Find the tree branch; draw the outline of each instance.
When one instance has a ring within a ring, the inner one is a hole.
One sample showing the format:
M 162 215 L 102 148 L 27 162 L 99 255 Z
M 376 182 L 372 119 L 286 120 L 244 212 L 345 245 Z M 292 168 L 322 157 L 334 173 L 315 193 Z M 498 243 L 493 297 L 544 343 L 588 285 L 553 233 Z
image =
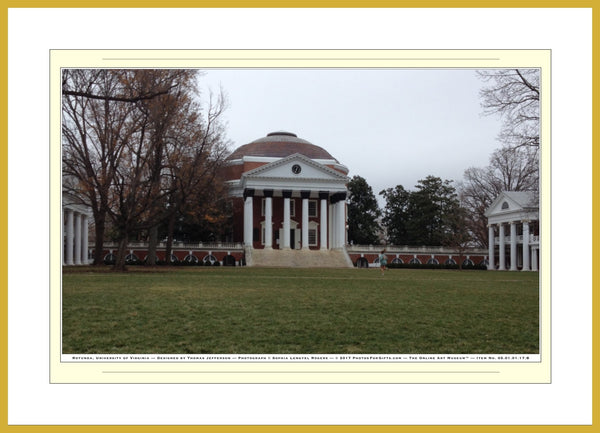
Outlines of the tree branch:
M 167 94 L 178 85 L 172 85 L 168 89 L 144 95 L 133 97 L 105 96 L 98 95 L 87 92 L 69 90 L 64 87 L 62 91 L 63 95 L 70 96 L 78 96 L 87 98 L 100 100 L 107 101 L 113 101 L 134 103 L 155 98 L 156 97 Z

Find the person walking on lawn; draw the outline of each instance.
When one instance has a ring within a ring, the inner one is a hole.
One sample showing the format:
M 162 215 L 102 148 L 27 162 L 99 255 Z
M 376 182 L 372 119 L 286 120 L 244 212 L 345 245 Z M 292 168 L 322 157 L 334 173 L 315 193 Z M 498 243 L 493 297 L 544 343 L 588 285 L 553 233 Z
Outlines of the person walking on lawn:
M 382 250 L 379 256 L 379 261 L 381 272 L 382 277 L 387 269 L 387 258 L 385 254 L 385 250 L 386 249 Z

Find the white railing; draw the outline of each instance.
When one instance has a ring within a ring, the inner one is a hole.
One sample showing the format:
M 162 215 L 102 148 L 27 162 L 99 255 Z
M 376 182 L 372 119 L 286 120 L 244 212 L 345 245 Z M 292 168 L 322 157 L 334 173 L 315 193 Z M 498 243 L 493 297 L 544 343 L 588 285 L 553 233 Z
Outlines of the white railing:
M 243 244 L 235 242 L 201 242 L 195 243 L 173 242 L 172 245 L 172 249 L 177 250 L 229 250 L 227 251 L 236 250 L 243 250 Z M 127 250 L 134 249 L 145 249 L 149 247 L 149 242 L 129 242 L 127 246 Z M 118 248 L 118 244 L 114 242 L 104 242 L 103 246 L 106 249 L 114 249 Z M 166 248 L 167 244 L 166 242 L 160 242 L 156 245 L 158 249 L 162 249 Z M 92 249 L 95 246 L 93 242 L 89 244 Z
M 349 253 L 362 253 L 369 252 L 378 253 L 385 248 L 387 254 L 397 253 L 412 254 L 433 254 L 444 255 L 448 254 L 452 255 L 456 254 L 456 249 L 454 248 L 442 246 L 419 246 L 397 245 L 347 245 L 346 248 Z M 463 253 L 468 254 L 487 254 L 487 249 L 485 249 L 474 247 L 470 247 Z
M 529 235 L 529 245 L 532 245 L 539 244 L 539 236 L 537 235 Z M 509 236 L 504 236 L 504 241 L 507 245 L 511 243 L 511 237 Z M 518 235 L 517 238 L 517 243 L 519 244 L 523 244 L 523 235 Z M 500 242 L 500 237 L 495 237 L 494 241 L 497 246 Z

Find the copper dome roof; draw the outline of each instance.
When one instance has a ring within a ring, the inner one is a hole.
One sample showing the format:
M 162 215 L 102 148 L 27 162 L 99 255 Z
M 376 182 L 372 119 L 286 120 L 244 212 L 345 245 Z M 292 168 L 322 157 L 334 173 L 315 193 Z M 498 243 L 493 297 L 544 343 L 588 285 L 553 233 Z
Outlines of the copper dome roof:
M 239 159 L 245 156 L 266 157 L 272 157 L 283 158 L 298 153 L 303 155 L 311 159 L 337 160 L 324 149 L 298 137 L 294 133 L 282 131 L 268 133 L 266 137 L 261 138 L 244 145 L 236 149 L 228 158 L 230 160 Z

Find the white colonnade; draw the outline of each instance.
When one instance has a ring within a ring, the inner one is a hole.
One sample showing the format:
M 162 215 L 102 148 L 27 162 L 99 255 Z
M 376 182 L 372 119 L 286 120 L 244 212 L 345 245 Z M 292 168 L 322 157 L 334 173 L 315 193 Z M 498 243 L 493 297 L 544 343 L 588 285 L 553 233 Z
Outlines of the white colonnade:
M 290 201 L 295 191 L 289 190 L 275 191 L 271 189 L 257 191 L 253 189 L 245 189 L 243 194 L 244 200 L 244 232 L 243 237 L 245 246 L 252 246 L 254 242 L 254 197 L 265 198 L 264 211 L 264 249 L 273 249 L 273 205 L 274 195 L 282 197 L 283 215 L 282 230 L 280 242 L 280 249 L 292 249 L 290 236 L 291 222 Z M 319 212 L 318 221 L 319 228 L 316 232 L 318 236 L 321 250 L 342 248 L 345 244 L 346 226 L 345 192 L 318 191 Z M 301 202 L 301 240 L 300 244 L 302 249 L 309 249 L 309 228 L 310 224 L 309 205 L 313 192 L 306 190 L 299 191 Z
M 88 214 L 76 210 L 68 207 L 63 208 L 65 222 L 63 235 L 64 237 L 64 246 L 63 265 L 81 265 L 89 263 L 88 255 L 89 255 L 88 247 L 89 241 L 88 237 L 89 223 L 89 218 Z
M 507 239 L 510 249 L 510 266 L 509 270 L 514 271 L 518 270 L 518 245 L 522 244 L 521 271 L 538 271 L 538 255 L 539 245 L 538 236 L 531 236 L 530 229 L 529 220 L 522 220 L 520 221 L 511 221 L 506 223 L 488 224 L 488 250 L 489 256 L 488 261 L 489 263 L 488 270 L 495 270 L 495 246 L 498 245 L 498 270 L 507 270 L 506 261 L 506 249 Z M 522 224 L 522 235 L 517 236 L 517 228 L 518 224 Z M 510 226 L 509 236 L 505 236 L 505 230 L 506 225 Z M 497 226 L 498 232 L 498 239 L 495 235 Z

